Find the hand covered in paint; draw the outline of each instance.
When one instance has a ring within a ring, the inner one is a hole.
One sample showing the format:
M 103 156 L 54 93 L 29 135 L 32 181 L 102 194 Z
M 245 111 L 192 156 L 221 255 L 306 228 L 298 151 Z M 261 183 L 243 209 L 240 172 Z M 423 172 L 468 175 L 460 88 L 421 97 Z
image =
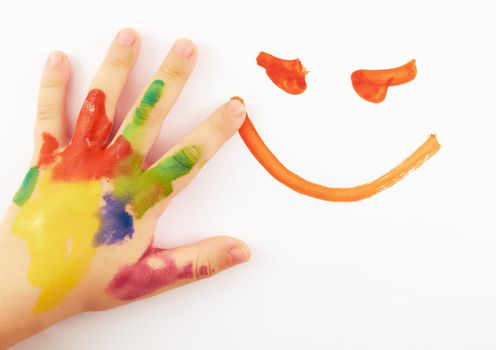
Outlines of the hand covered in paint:
M 1 226 L 0 241 L 0 347 L 7 346 L 73 314 L 89 310 L 103 310 L 155 294 L 213 274 L 249 259 L 249 250 L 243 242 L 225 236 L 214 237 L 198 243 L 171 249 L 162 249 L 152 245 L 154 229 L 158 219 L 173 197 L 194 178 L 202 166 L 240 127 L 245 117 L 243 103 L 233 100 L 223 105 L 209 118 L 162 157 L 159 161 L 145 169 L 142 163 L 159 132 L 163 121 L 178 97 L 195 64 L 197 51 L 192 42 L 182 39 L 177 41 L 115 135 L 111 137 L 112 124 L 117 102 L 139 50 L 139 36 L 134 30 L 124 29 L 118 34 L 91 85 L 70 140 L 66 140 L 64 109 L 69 72 L 68 58 L 61 52 L 52 52 L 44 70 L 39 97 L 35 134 L 35 151 L 31 165 Z

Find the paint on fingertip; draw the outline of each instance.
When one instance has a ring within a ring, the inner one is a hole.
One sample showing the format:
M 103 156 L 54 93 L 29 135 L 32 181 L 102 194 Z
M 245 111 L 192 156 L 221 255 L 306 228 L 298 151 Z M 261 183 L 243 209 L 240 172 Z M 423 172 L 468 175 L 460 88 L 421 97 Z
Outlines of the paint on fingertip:
M 244 104 L 240 101 L 237 99 L 232 99 L 228 102 L 227 103 L 227 109 L 230 113 L 232 115 L 236 117 L 240 117 L 244 115 L 245 109 Z
M 239 96 L 235 96 L 231 97 L 231 100 L 237 100 L 244 104 L 245 105 L 244 99 Z

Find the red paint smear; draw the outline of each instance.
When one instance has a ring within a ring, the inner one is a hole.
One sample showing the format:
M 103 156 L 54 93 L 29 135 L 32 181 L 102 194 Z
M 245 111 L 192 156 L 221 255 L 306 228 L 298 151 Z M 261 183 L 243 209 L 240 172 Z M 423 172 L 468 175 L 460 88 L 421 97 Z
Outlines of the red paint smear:
M 380 70 L 358 70 L 352 73 L 351 78 L 353 87 L 360 97 L 370 102 L 379 103 L 385 99 L 389 86 L 404 84 L 411 81 L 415 78 L 417 73 L 415 60 L 413 60 L 402 66 L 390 69 Z
M 59 145 L 59 144 L 56 138 L 47 132 L 43 132 L 42 136 L 43 140 L 42 146 L 40 150 L 40 153 L 37 165 L 40 167 L 42 166 L 51 164 L 55 159 L 55 153 Z
M 266 69 L 266 72 L 270 79 L 279 87 L 283 90 L 291 94 L 301 94 L 306 90 L 307 84 L 306 86 L 305 75 L 307 74 L 307 70 L 302 65 L 300 59 L 288 60 L 281 59 L 261 51 L 257 57 L 257 64 Z
M 71 142 L 67 148 L 60 153 L 61 159 L 54 169 L 53 176 L 54 180 L 65 180 L 70 181 L 98 179 L 105 177 L 112 178 L 118 162 L 130 154 L 132 150 L 128 141 L 120 135 L 113 144 L 107 147 L 107 140 L 111 131 L 112 124 L 106 115 L 105 110 L 105 101 L 106 97 L 103 91 L 96 89 L 90 91 L 82 107 Z
M 201 267 L 200 265 L 199 271 L 199 275 L 203 277 L 206 276 L 208 276 L 208 270 L 207 266 L 203 265 Z
M 171 257 L 163 253 L 166 250 L 150 246 L 137 263 L 123 267 L 114 277 L 105 290 L 115 297 L 122 300 L 132 300 L 146 296 L 160 289 L 173 284 L 179 280 L 193 278 L 193 263 L 190 262 L 184 266 L 179 268 Z M 148 265 L 148 259 L 152 257 L 155 259 L 160 259 L 163 263 L 163 267 L 155 269 Z

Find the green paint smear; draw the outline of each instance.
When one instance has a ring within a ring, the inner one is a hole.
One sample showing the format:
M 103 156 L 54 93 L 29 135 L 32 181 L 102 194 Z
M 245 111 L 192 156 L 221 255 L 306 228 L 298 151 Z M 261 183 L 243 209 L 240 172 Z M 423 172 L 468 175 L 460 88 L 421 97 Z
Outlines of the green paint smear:
M 154 80 L 146 90 L 143 97 L 138 106 L 134 111 L 132 119 L 125 128 L 122 135 L 128 140 L 134 149 L 137 149 L 144 139 L 145 136 L 144 129 L 151 111 L 161 98 L 165 84 L 163 80 Z
M 34 191 L 39 174 L 39 170 L 36 166 L 30 168 L 28 172 L 24 178 L 21 186 L 15 195 L 13 200 L 17 205 L 21 206 L 25 204 L 29 199 Z
M 158 202 L 171 194 L 173 189 L 171 182 L 189 173 L 198 162 L 202 153 L 202 148 L 198 146 L 188 146 L 181 149 L 169 157 L 161 161 L 155 166 L 143 172 L 141 166 L 143 160 L 143 156 L 134 154 L 127 158 L 122 164 L 122 170 L 126 172 L 114 179 L 114 194 L 119 198 L 131 204 L 138 219 L 142 217 L 147 211 Z

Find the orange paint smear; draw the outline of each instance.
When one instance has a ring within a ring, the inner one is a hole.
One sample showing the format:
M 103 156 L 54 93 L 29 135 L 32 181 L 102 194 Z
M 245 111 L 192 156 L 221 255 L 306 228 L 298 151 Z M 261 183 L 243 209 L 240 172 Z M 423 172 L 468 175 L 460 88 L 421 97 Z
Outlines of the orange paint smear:
M 410 172 L 420 166 L 440 149 L 440 146 L 435 135 L 430 135 L 428 139 L 412 154 L 400 164 L 384 175 L 371 182 L 366 184 L 348 188 L 336 188 L 323 186 L 306 180 L 287 169 L 275 156 L 265 144 L 254 127 L 248 115 L 239 131 L 241 137 L 251 152 L 263 167 L 277 180 L 292 189 L 302 194 L 312 197 L 328 201 L 339 202 L 347 202 L 356 201 L 368 198 L 392 186 L 404 177 Z M 241 101 L 243 100 L 238 97 L 234 97 Z
M 379 103 L 385 99 L 389 86 L 394 86 L 404 84 L 411 81 L 415 78 L 417 73 L 415 60 L 412 60 L 404 65 L 396 68 L 381 70 L 358 70 L 352 73 L 351 78 L 353 87 L 360 97 L 370 102 Z
M 299 59 L 289 60 L 280 59 L 265 52 L 260 52 L 257 58 L 257 64 L 265 69 L 268 76 L 279 88 L 291 94 L 301 94 L 306 90 L 307 84 L 306 86 L 305 75 L 307 74 L 307 70 L 302 65 Z

